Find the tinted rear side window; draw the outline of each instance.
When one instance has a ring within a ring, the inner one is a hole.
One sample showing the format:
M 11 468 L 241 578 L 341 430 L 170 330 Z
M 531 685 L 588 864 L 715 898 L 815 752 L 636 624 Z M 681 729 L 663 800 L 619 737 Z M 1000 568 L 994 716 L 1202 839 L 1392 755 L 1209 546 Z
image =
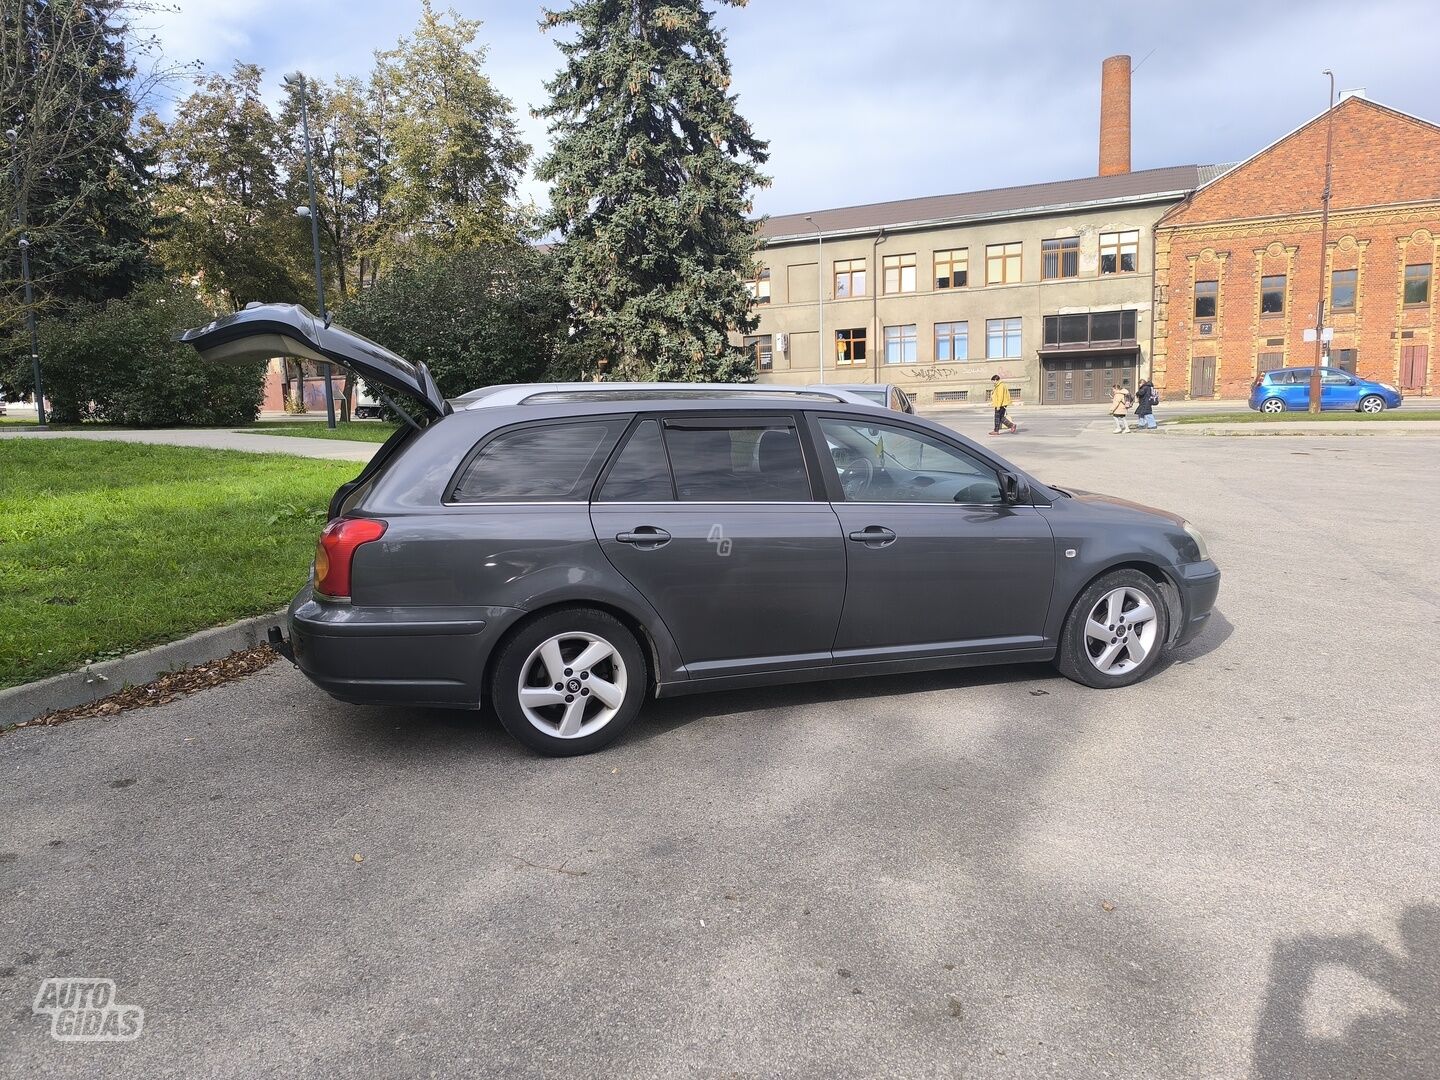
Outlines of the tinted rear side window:
M 755 502 L 809 501 L 812 496 L 796 429 L 787 422 L 721 426 L 678 422 L 666 423 L 665 439 L 680 501 Z
M 467 503 L 515 501 L 586 501 L 597 474 L 628 422 L 623 419 L 529 426 L 505 432 L 491 440 L 471 459 L 454 486 L 449 501 Z
M 633 502 L 672 501 L 674 496 L 670 470 L 658 422 L 654 420 L 646 420 L 639 424 L 617 457 L 601 489 L 597 502 Z

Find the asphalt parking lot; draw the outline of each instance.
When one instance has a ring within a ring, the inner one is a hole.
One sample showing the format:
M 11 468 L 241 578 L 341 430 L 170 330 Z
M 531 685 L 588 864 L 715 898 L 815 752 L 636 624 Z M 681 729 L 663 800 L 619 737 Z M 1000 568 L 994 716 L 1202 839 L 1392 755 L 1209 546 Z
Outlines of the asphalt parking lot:
M 0 1073 L 6 1076 L 971 1077 L 1433 1077 L 1440 1073 L 1440 730 L 1436 724 L 1440 437 L 1109 435 L 1106 421 L 1029 409 L 999 449 L 1044 478 L 1181 510 L 1204 529 L 1226 575 L 1216 615 L 1204 636 L 1143 685 L 1110 694 L 1079 688 L 1036 666 L 702 696 L 655 704 L 621 744 L 596 756 L 555 762 L 523 753 L 488 715 L 353 708 L 327 700 L 284 665 L 161 708 L 0 736 Z M 120 1002 L 145 1008 L 145 1032 L 135 1043 L 59 1044 L 31 1006 L 44 977 L 113 978 Z M 989 429 L 967 412 L 956 427 Z

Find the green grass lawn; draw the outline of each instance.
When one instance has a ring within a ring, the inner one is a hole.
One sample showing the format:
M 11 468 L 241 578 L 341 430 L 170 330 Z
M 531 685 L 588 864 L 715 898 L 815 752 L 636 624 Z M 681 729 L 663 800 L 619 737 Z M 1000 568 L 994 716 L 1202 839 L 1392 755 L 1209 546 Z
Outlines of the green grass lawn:
M 369 421 L 338 423 L 336 429 L 330 430 L 323 421 L 263 421 L 234 430 L 250 433 L 383 443 L 396 429 L 394 425 L 380 421 Z
M 1364 414 L 1352 411 L 1326 411 L 1315 415 L 1304 411 L 1289 411 L 1272 414 L 1266 414 L 1253 411 L 1177 416 L 1166 422 L 1177 424 L 1224 423 L 1281 423 L 1319 421 L 1326 422 L 1346 421 L 1375 422 L 1398 421 L 1440 421 L 1440 410 L 1428 409 L 1407 410 L 1403 408 L 1375 414 Z
M 0 630 L 0 687 L 26 682 L 282 606 L 304 581 L 332 491 L 359 472 L 359 463 L 152 445 L 58 439 L 54 440 L 0 440 L 0 595 L 5 598 Z

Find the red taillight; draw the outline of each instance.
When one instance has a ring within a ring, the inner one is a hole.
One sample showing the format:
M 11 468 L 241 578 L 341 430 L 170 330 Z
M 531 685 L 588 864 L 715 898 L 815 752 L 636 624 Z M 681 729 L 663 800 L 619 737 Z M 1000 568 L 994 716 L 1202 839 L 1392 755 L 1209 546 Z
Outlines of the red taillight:
M 387 526 L 384 521 L 368 518 L 334 519 L 324 529 L 317 544 L 315 567 L 315 592 L 330 598 L 349 598 L 351 590 L 351 570 L 354 553 L 359 546 L 379 539 L 385 533 Z

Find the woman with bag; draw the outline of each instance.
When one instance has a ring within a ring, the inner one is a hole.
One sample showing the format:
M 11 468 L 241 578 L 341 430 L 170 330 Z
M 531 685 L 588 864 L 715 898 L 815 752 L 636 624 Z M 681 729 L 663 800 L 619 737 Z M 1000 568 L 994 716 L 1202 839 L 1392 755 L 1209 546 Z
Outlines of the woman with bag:
M 1115 424 L 1114 433 L 1128 433 L 1130 429 L 1126 416 L 1128 409 L 1128 394 L 1124 387 L 1117 383 L 1112 389 L 1112 403 L 1110 412 Z
M 1155 391 L 1151 381 L 1147 378 L 1137 387 L 1135 413 L 1140 430 L 1156 430 L 1157 424 L 1154 414 L 1154 407 L 1158 400 L 1158 395 Z

